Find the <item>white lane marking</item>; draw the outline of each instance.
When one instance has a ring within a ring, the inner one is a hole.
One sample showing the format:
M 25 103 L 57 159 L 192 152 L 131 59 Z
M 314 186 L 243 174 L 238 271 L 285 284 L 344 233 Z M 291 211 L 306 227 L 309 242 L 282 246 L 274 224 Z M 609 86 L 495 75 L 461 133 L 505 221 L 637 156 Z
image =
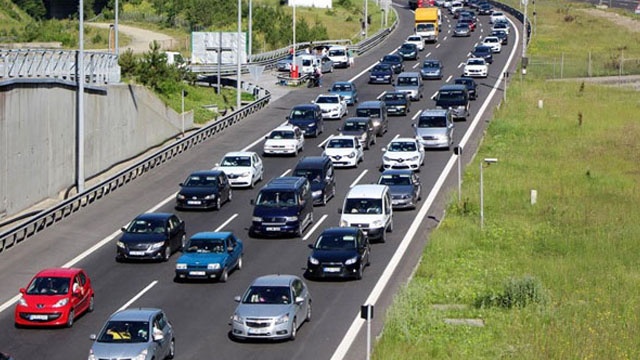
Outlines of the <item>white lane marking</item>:
M 285 172 L 280 175 L 280 177 L 288 176 L 287 175 L 290 171 L 291 173 L 291 169 L 287 169 Z
M 430 52 L 428 53 L 427 53 L 426 57 L 430 57 L 432 53 Z
M 447 40 L 447 36 L 446 35 L 443 39 L 443 41 L 446 41 Z M 450 33 L 450 31 L 447 32 Z
M 445 83 L 447 83 L 451 80 L 453 76 L 451 74 L 445 81 Z
M 240 151 L 244 151 L 242 152 L 248 151 L 256 145 L 261 142 L 264 141 L 265 137 L 269 135 L 272 132 L 270 131 L 260 137 L 252 143 L 247 146 Z M 288 122 L 289 121 L 285 121 L 279 125 L 278 126 L 286 125 Z
M 412 66 L 413 69 L 418 68 L 416 67 L 420 66 L 420 62 L 418 62 Z
M 141 297 L 148 291 L 158 283 L 158 281 L 154 280 L 131 299 L 116 311 L 120 311 L 125 309 L 129 307 L 130 305 Z
M 395 270 L 405 253 L 414 236 L 444 183 L 449 174 L 456 163 L 456 156 L 452 154 L 443 171 L 438 178 L 435 184 L 411 225 L 369 296 L 364 303 L 373 305 L 377 302 Z M 474 118 L 472 123 L 460 142 L 460 146 L 464 148 L 481 120 L 483 114 L 498 88 L 498 86 L 503 80 L 503 76 L 514 57 L 518 46 L 514 46 L 509 58 L 497 79 L 493 88 L 485 101 Z M 348 351 L 365 322 L 360 316 L 359 311 L 339 346 L 332 355 L 331 360 L 340 360 L 345 358 Z M 519 34 L 516 28 L 516 40 L 515 44 L 519 44 Z
M 436 49 L 440 47 L 441 45 L 439 42 L 435 47 Z
M 465 65 L 464 61 L 463 63 L 460 63 L 457 68 L 460 68 L 464 66 Z
M 324 221 L 329 216 L 326 214 L 324 214 L 314 225 L 307 233 L 302 239 L 302 241 L 306 241 Z
M 412 121 L 419 117 L 421 113 L 423 110 L 421 109 L 413 115 L 411 119 Z
M 438 93 L 438 91 L 437 91 L 429 98 L 432 100 L 434 100 Z
M 376 99 L 380 99 L 382 97 L 386 94 L 386 91 L 383 91 L 383 92 L 379 94 L 376 98 Z
M 21 294 L 17 294 L 12 298 L 7 301 L 1 305 L 0 306 L 0 313 L 4 311 L 8 308 L 12 306 L 20 299 L 22 295 Z
M 368 171 L 367 169 L 364 169 L 360 175 L 350 184 L 349 188 L 353 188 L 356 184 L 357 185 L 360 180 Z
M 334 135 L 330 135 L 327 139 L 323 140 L 318 146 L 320 148 L 324 148 L 324 146 L 333 136 Z
M 221 230 L 237 217 L 238 215 L 239 214 L 235 213 L 227 220 L 217 228 L 213 231 L 217 232 L 221 231 Z
M 392 140 L 394 140 L 400 137 L 400 134 L 396 134 L 393 138 Z

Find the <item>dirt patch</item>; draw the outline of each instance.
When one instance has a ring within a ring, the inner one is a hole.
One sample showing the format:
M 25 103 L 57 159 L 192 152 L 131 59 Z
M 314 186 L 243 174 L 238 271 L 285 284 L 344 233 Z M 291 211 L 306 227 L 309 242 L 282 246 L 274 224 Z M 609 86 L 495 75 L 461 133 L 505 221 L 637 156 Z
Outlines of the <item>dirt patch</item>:
M 626 16 L 621 15 L 617 13 L 595 8 L 590 9 L 580 9 L 580 10 L 590 15 L 606 19 L 632 32 L 640 32 L 640 21 Z

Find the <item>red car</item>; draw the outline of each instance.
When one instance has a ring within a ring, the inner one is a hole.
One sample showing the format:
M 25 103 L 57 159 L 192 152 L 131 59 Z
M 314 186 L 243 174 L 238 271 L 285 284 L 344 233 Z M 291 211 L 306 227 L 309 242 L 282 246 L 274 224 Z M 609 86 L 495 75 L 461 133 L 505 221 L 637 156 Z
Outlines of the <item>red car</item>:
M 52 268 L 40 271 L 31 281 L 27 288 L 20 288 L 21 297 L 15 309 L 15 326 L 63 326 L 72 327 L 75 318 L 84 313 L 93 311 L 94 305 L 94 293 L 90 279 L 83 269 L 75 268 Z

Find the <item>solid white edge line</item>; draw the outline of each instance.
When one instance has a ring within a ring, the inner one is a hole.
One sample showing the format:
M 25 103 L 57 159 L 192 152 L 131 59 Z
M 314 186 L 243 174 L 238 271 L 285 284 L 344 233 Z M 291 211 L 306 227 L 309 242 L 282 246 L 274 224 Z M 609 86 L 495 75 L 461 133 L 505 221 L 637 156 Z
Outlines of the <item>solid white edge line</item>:
M 238 216 L 238 213 L 235 213 L 227 220 L 217 228 L 213 231 L 218 232 L 220 231 L 232 221 Z
M 122 306 L 115 312 L 120 311 L 125 309 L 129 307 L 130 305 L 141 297 L 148 291 L 158 283 L 158 281 L 154 280 L 137 294 Z
M 288 176 L 287 175 L 290 171 L 291 173 L 291 169 L 287 169 L 285 172 L 280 175 L 280 177 Z
M 302 241 L 306 241 L 315 231 L 324 221 L 328 216 L 327 214 L 324 214 L 314 225 L 307 233 L 302 239 Z
M 356 184 L 357 185 L 360 180 L 368 171 L 368 169 L 364 169 L 360 175 L 350 184 L 349 188 L 353 188 Z
M 383 272 L 369 296 L 364 303 L 372 305 L 376 303 L 390 279 L 392 275 L 407 249 L 425 216 L 443 185 L 451 170 L 456 162 L 456 157 L 452 153 L 443 171 L 438 178 L 427 198 L 423 204 L 405 236 L 403 238 L 396 251 Z M 497 85 L 502 81 L 504 73 L 507 69 L 516 53 L 517 46 L 514 46 L 509 58 L 490 93 L 474 118 L 472 123 L 460 142 L 460 146 L 464 148 L 481 119 L 484 112 L 498 89 Z M 358 312 L 339 346 L 332 355 L 331 360 L 343 360 L 365 322 Z M 515 44 L 518 44 L 519 34 L 516 27 L 516 39 Z

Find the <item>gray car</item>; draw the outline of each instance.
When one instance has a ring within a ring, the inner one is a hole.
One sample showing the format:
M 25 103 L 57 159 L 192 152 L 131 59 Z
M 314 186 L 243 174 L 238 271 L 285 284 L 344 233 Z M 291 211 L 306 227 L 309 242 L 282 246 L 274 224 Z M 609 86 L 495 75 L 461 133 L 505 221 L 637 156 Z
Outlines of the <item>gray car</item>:
M 374 133 L 375 129 L 372 119 L 368 117 L 353 117 L 346 119 L 341 128 L 338 127 L 339 135 L 351 135 L 357 137 L 360 141 L 360 142 L 364 147 L 364 149 L 369 149 L 372 144 L 373 146 L 376 142 L 376 134 Z
M 311 320 L 311 309 L 312 299 L 306 283 L 296 275 L 278 275 L 261 276 L 255 279 L 242 297 L 236 296 L 234 300 L 240 302 L 231 318 L 231 336 L 238 339 L 287 339 L 294 340 L 298 329 L 304 322 Z
M 418 119 L 417 123 L 413 125 L 417 137 L 424 148 L 450 149 L 453 143 L 453 138 L 454 124 L 451 111 L 448 109 L 428 109 L 423 111 Z
M 410 169 L 388 169 L 383 172 L 378 180 L 377 184 L 387 185 L 391 194 L 392 205 L 393 209 L 415 209 L 419 200 L 421 200 L 421 184 L 418 175 Z
M 432 59 L 428 59 L 423 61 L 422 67 L 420 71 L 421 76 L 423 80 L 430 79 L 442 79 L 443 75 L 443 67 L 442 63 L 438 60 Z
M 143 360 L 158 359 L 172 359 L 175 355 L 175 339 L 172 326 L 166 315 L 161 309 L 153 308 L 136 308 L 118 311 L 111 316 L 98 335 L 93 334 L 89 337 L 94 341 L 88 357 L 89 360 L 108 359 L 138 359 Z

